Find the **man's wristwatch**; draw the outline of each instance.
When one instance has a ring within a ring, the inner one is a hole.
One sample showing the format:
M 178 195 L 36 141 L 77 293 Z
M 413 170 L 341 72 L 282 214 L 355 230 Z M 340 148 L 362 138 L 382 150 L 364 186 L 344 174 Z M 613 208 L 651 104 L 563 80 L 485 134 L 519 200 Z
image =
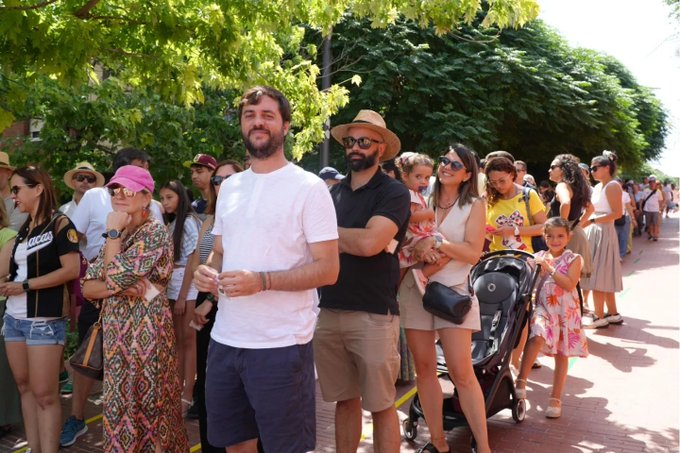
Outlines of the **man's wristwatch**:
M 516 236 L 520 236 L 520 233 L 519 226 L 515 226 L 514 231 L 514 235 Z
M 111 229 L 102 234 L 102 237 L 106 239 L 119 239 L 121 236 L 121 231 L 115 229 Z

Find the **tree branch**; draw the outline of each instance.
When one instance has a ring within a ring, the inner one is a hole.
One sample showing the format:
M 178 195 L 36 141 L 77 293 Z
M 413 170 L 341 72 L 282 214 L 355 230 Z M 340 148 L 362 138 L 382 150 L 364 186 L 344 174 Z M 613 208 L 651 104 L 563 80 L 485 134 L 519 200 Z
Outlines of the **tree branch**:
M 98 4 L 100 0 L 89 0 L 82 8 L 75 13 L 75 16 L 82 19 L 87 19 L 89 16 L 90 11 Z
M 22 11 L 39 9 L 49 5 L 55 3 L 60 0 L 47 0 L 40 3 L 34 5 L 28 6 L 10 6 L 0 7 L 0 11 L 3 10 L 18 10 Z

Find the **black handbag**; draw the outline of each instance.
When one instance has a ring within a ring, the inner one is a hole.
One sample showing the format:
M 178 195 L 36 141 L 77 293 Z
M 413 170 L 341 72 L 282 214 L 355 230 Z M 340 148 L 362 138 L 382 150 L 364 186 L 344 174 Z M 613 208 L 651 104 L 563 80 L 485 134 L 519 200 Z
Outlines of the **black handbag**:
M 617 218 L 614 222 L 615 225 L 618 226 L 624 226 L 626 222 L 625 219 L 625 215 L 620 216 L 622 217 Z
M 103 335 L 101 323 L 101 313 L 98 321 L 91 326 L 82 342 L 70 358 L 69 362 L 73 370 L 93 379 L 99 380 L 103 380 Z
M 472 288 L 468 282 L 470 295 L 462 295 L 449 287 L 438 282 L 433 281 L 427 284 L 423 298 L 423 308 L 430 313 L 436 316 L 456 324 L 463 323 L 467 314 L 470 310 L 472 303 Z

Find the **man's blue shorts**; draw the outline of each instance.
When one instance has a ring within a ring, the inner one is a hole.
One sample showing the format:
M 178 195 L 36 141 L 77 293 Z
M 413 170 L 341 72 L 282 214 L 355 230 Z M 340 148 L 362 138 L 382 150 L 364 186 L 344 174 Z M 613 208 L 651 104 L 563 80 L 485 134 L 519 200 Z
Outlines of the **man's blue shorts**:
M 260 438 L 264 451 L 282 453 L 301 453 L 314 450 L 316 437 L 315 402 L 315 380 L 312 343 L 267 349 L 246 349 L 227 346 L 211 340 L 208 351 L 206 378 L 206 405 L 208 420 L 208 441 L 216 447 L 228 447 L 251 439 Z
M 3 335 L 6 343 L 17 342 L 25 342 L 27 346 L 58 345 L 64 345 L 66 336 L 66 319 L 42 320 L 38 321 L 31 319 L 17 319 L 6 313 L 4 316 Z

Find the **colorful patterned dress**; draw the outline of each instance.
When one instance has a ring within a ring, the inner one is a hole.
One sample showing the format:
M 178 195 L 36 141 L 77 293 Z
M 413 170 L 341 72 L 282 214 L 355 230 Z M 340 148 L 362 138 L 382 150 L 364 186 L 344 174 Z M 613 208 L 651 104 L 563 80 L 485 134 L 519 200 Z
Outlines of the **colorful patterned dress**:
M 547 276 L 544 281 L 539 287 L 536 303 L 530 326 L 530 337 L 539 336 L 545 338 L 545 344 L 542 352 L 547 356 L 562 355 L 569 357 L 587 357 L 588 353 L 587 338 L 581 327 L 581 318 L 579 301 L 577 290 L 567 291 L 557 285 L 551 276 Z M 558 273 L 567 275 L 569 266 L 578 256 L 566 248 L 562 255 L 555 259 L 552 264 Z M 547 255 L 547 251 L 540 251 L 535 254 L 542 257 Z
M 173 247 L 166 228 L 157 220 L 149 219 L 123 242 L 121 251 L 105 270 L 107 287 L 118 294 L 143 277 L 163 289 L 151 300 L 117 294 L 102 301 L 103 342 L 104 356 L 103 411 L 104 451 L 109 452 L 154 452 L 156 441 L 164 452 L 187 452 L 189 447 L 181 413 L 181 392 L 175 354 L 175 337 L 171 313 L 165 290 L 173 269 Z M 103 248 L 98 258 L 88 269 L 85 280 L 103 277 Z

